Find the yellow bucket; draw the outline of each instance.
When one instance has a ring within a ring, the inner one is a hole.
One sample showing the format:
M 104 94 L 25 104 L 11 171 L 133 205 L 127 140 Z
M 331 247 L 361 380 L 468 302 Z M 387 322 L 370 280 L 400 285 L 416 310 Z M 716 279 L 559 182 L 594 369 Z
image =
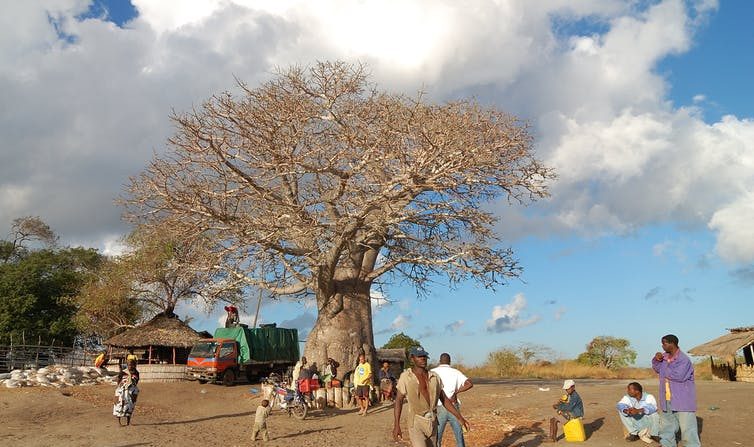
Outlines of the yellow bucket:
M 563 425 L 564 434 L 566 442 L 582 442 L 586 440 L 585 430 L 582 422 L 581 418 L 573 418 Z

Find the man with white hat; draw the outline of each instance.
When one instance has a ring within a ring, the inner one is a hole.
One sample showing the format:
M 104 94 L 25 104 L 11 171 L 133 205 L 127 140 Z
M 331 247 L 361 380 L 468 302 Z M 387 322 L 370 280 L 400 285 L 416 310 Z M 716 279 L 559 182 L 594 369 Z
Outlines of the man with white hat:
M 575 389 L 575 383 L 573 379 L 569 379 L 564 381 L 562 389 L 567 393 L 563 395 L 560 400 L 553 404 L 553 409 L 557 410 L 558 414 L 564 417 L 567 421 L 574 418 L 580 418 L 584 416 L 583 402 L 579 395 Z M 550 418 L 550 431 L 549 438 L 544 440 L 547 442 L 557 442 L 557 428 L 558 420 L 555 418 Z

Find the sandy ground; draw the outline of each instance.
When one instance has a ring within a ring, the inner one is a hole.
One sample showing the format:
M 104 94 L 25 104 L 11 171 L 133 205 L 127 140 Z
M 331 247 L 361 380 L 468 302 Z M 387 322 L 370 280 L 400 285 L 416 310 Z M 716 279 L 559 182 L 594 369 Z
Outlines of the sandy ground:
M 188 446 L 214 445 L 235 446 L 255 445 L 249 438 L 254 411 L 261 398 L 249 391 L 258 385 L 227 387 L 189 382 L 164 384 L 143 383 L 132 426 L 120 428 L 111 414 L 113 387 L 102 385 L 61 390 L 45 388 L 0 389 L 0 445 L 5 446 Z M 472 447 L 523 446 L 542 446 L 542 422 L 552 415 L 551 404 L 560 394 L 558 381 L 495 381 L 478 379 L 473 389 L 463 395 L 463 412 L 472 423 L 472 430 L 467 435 L 467 445 Z M 277 446 L 401 446 L 391 440 L 393 411 L 391 404 L 373 406 L 366 417 L 357 416 L 356 410 L 313 410 L 304 422 L 296 420 L 279 411 L 273 411 L 269 424 L 272 440 L 258 445 Z M 754 447 L 754 383 L 699 382 L 698 387 L 702 442 L 705 447 Z M 576 386 L 585 403 L 588 446 L 621 446 L 630 444 L 624 441 L 614 405 L 623 393 L 627 381 L 579 380 Z M 447 428 L 444 445 L 453 446 L 452 432 Z M 644 382 L 646 389 L 655 393 L 656 381 Z M 637 446 L 646 445 L 639 441 L 629 445 Z

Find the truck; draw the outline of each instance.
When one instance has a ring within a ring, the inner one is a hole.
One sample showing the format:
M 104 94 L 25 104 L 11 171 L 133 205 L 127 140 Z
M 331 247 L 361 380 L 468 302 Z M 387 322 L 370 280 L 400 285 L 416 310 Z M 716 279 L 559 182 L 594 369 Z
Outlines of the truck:
M 200 383 L 219 382 L 230 387 L 241 377 L 245 376 L 250 382 L 256 377 L 265 376 L 274 372 L 283 373 L 295 364 L 299 357 L 298 330 L 274 327 L 248 328 L 245 324 L 237 327 L 217 328 L 214 333 L 213 338 L 201 340 L 195 343 L 190 352 L 187 364 L 187 379 L 196 380 Z

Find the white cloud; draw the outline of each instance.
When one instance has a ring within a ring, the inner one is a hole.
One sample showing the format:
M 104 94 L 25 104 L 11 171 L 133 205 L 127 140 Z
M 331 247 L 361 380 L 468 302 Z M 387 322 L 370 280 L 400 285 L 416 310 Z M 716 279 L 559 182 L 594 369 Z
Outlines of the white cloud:
M 80 21 L 75 18 L 89 7 L 84 0 L 60 0 L 53 2 L 11 2 L 0 19 L 0 89 L 4 94 L 0 123 L 4 144 L 0 161 L 0 206 L 4 211 L 0 226 L 7 227 L 14 216 L 40 215 L 67 240 L 104 241 L 127 230 L 113 201 L 129 177 L 141 171 L 154 150 L 161 151 L 172 130 L 167 117 L 171 110 L 184 111 L 216 92 L 233 88 L 233 75 L 253 85 L 269 76 L 274 67 L 337 58 L 367 61 L 382 88 L 410 93 L 421 87 L 435 100 L 474 95 L 484 102 L 495 104 L 532 122 L 540 156 L 558 171 L 559 179 L 552 185 L 553 200 L 524 212 L 501 206 L 507 236 L 572 232 L 593 235 L 629 232 L 643 225 L 669 222 L 709 228 L 717 234 L 719 255 L 735 263 L 754 260 L 748 221 L 736 216 L 748 213 L 754 182 L 754 121 L 731 116 L 714 123 L 704 123 L 700 108 L 709 101 L 697 95 L 692 108 L 676 108 L 667 100 L 668 82 L 655 68 L 662 58 L 689 50 L 696 32 L 717 7 L 717 1 L 663 0 L 644 7 L 618 0 L 477 2 L 471 7 L 454 1 L 327 1 L 134 0 L 140 15 L 122 29 L 97 18 Z M 559 25 L 577 22 L 600 24 L 595 30 L 577 34 Z
M 390 329 L 393 330 L 399 330 L 406 329 L 410 324 L 411 320 L 411 316 L 402 314 L 398 314 L 392 322 Z
M 513 331 L 535 323 L 541 318 L 537 315 L 529 317 L 526 314 L 527 301 L 523 293 L 517 293 L 509 304 L 493 306 L 491 319 L 487 320 L 486 325 L 487 330 L 491 332 L 500 332 Z
M 556 311 L 554 315 L 554 319 L 559 321 L 567 311 L 568 310 L 564 307 L 562 307 L 557 310 Z
M 383 291 L 375 288 L 372 288 L 370 291 L 372 312 L 376 312 L 381 310 L 385 307 L 392 306 L 393 302 Z
M 665 241 L 653 245 L 652 250 L 654 256 L 658 257 L 663 256 L 668 249 L 673 245 L 672 241 L 666 240 Z
M 754 259 L 754 192 L 750 192 L 715 212 L 709 223 L 709 227 L 718 232 L 717 249 L 718 253 L 725 259 L 731 262 L 749 263 Z

